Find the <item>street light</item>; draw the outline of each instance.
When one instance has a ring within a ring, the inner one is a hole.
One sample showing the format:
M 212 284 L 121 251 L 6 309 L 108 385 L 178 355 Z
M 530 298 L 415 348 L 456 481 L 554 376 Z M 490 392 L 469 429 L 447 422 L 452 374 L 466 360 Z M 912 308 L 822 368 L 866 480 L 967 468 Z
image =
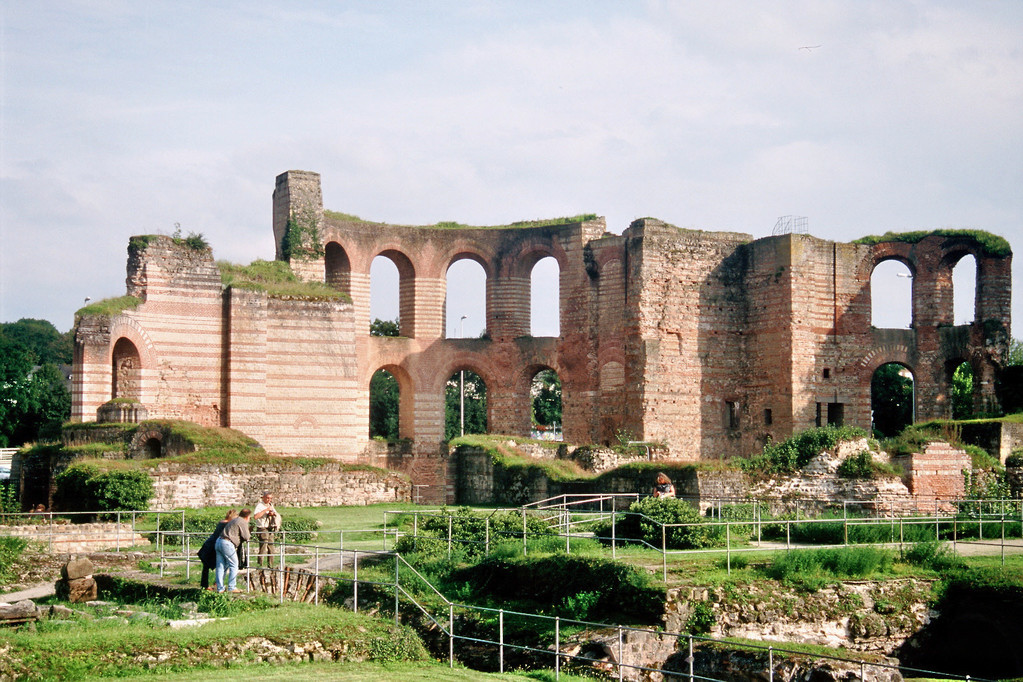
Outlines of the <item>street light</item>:
M 464 368 L 460 372 L 460 435 L 464 437 Z M 468 318 L 468 315 L 462 315 L 459 324 L 459 338 L 463 338 L 463 330 L 464 320 Z

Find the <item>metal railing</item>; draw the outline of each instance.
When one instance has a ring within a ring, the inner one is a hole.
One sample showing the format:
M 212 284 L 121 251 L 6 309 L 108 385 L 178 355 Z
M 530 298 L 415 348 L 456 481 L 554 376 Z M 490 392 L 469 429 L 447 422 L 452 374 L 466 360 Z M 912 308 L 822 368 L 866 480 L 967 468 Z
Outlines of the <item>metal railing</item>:
M 774 680 L 775 665 L 781 656 L 797 656 L 818 661 L 840 662 L 859 669 L 859 680 L 865 680 L 868 672 L 898 672 L 916 677 L 974 680 L 978 678 L 835 655 L 818 653 L 808 654 L 805 649 L 718 639 L 684 632 L 576 619 L 459 603 L 450 600 L 400 554 L 391 551 L 348 549 L 317 545 L 292 545 L 281 542 L 278 548 L 277 565 L 271 568 L 247 568 L 247 588 L 252 589 L 251 574 L 263 571 L 275 572 L 283 577 L 276 583 L 282 586 L 287 558 L 301 555 L 313 564 L 305 569 L 316 577 L 314 603 L 321 603 L 323 586 L 348 582 L 351 586 L 351 610 L 360 611 L 360 588 L 377 588 L 378 608 L 391 611 L 396 625 L 416 613 L 447 640 L 448 666 L 455 666 L 457 644 L 461 642 L 494 647 L 500 673 L 505 671 L 508 651 L 528 653 L 539 666 L 548 656 L 557 680 L 563 667 L 574 661 L 593 665 L 593 659 L 571 652 L 569 646 L 570 640 L 562 635 L 564 627 L 613 633 L 613 657 L 603 664 L 606 672 L 622 680 L 627 670 L 642 672 L 669 672 L 688 679 L 718 682 L 719 679 L 695 674 L 695 648 L 706 643 L 726 644 L 739 649 L 764 652 L 767 660 L 767 679 Z M 626 646 L 627 639 L 638 636 L 673 639 L 672 653 L 684 653 L 682 669 L 656 666 L 649 661 L 628 659 L 631 648 Z M 534 641 L 513 639 L 513 632 L 539 630 L 553 633 L 553 645 L 545 647 Z M 350 574 L 322 573 L 318 567 L 332 554 L 336 554 L 338 566 L 351 566 Z M 360 562 L 370 561 L 380 567 L 392 562 L 393 571 L 376 570 L 376 579 L 360 575 Z M 188 565 L 197 561 L 186 553 L 182 555 L 163 554 L 161 565 L 177 560 Z M 464 617 L 471 614 L 477 626 L 459 633 L 457 616 Z M 489 636 L 481 635 L 480 621 L 491 623 Z M 518 620 L 520 627 L 509 630 L 506 623 L 508 616 Z M 393 593 L 393 606 L 388 605 L 382 597 L 384 593 Z M 274 593 L 282 603 L 286 595 L 282 588 Z M 533 623 L 533 627 L 521 627 L 523 621 Z

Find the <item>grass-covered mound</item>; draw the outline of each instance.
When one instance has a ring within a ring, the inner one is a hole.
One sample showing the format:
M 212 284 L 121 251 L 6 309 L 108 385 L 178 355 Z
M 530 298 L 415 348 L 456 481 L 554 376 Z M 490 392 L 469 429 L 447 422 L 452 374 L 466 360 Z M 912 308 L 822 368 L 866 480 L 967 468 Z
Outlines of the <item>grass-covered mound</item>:
M 34 633 L 26 630 L 4 634 L 5 654 L 0 662 L 0 675 L 5 679 L 73 679 L 134 676 L 149 673 L 157 666 L 164 672 L 205 669 L 212 679 L 222 668 L 252 665 L 263 661 L 310 660 L 312 654 L 335 662 L 424 660 L 428 657 L 420 639 L 408 628 L 389 621 L 343 611 L 300 604 L 287 604 L 278 607 L 231 613 L 228 619 L 211 622 L 199 627 L 169 629 L 153 618 L 123 618 L 89 614 L 67 620 L 41 620 Z M 141 605 L 148 612 L 160 610 L 160 604 Z M 200 609 L 214 610 L 201 600 Z

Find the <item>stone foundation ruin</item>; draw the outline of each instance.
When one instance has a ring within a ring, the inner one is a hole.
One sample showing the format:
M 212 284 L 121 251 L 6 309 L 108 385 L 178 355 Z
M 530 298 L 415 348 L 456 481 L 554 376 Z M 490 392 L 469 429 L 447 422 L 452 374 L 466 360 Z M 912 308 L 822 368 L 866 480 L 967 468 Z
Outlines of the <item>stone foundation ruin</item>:
M 672 460 L 687 461 L 745 455 L 806 428 L 832 422 L 871 428 L 870 377 L 883 363 L 898 362 L 914 373 L 916 420 L 949 417 L 951 374 L 961 362 L 971 363 L 977 407 L 996 406 L 995 379 L 1010 338 L 1011 254 L 964 232 L 863 244 L 831 242 L 800 233 L 754 239 L 748 234 L 681 229 L 652 218 L 637 219 L 620 236 L 608 232 L 602 217 L 554 225 L 489 228 L 410 227 L 369 222 L 323 210 L 319 174 L 293 170 L 279 175 L 273 195 L 273 227 L 278 253 L 301 278 L 327 283 L 347 297 L 291 296 L 223 283 L 211 251 L 168 236 L 133 237 L 128 248 L 127 294 L 137 298 L 115 313 L 80 315 L 76 324 L 72 417 L 90 422 L 111 399 L 127 401 L 153 419 L 180 419 L 236 429 L 257 440 L 273 455 L 326 457 L 385 466 L 408 473 L 429 502 L 444 502 L 454 495 L 444 438 L 444 390 L 447 379 L 460 369 L 477 373 L 487 385 L 489 431 L 520 436 L 530 435 L 530 381 L 539 369 L 554 369 L 563 383 L 563 437 L 572 443 L 609 443 L 622 433 L 660 445 Z M 486 337 L 446 338 L 445 321 L 446 270 L 462 258 L 478 262 L 486 274 Z M 876 329 L 871 322 L 871 273 L 885 260 L 902 261 L 913 275 L 913 323 L 909 329 Z M 378 369 L 389 370 L 400 386 L 400 435 L 410 443 L 405 451 L 384 453 L 368 437 L 369 382 Z M 395 263 L 400 274 L 400 337 L 370 337 L 370 264 L 381 254 Z M 546 256 L 558 263 L 560 337 L 530 337 L 530 272 Z M 952 269 L 963 256 L 974 256 L 977 267 L 975 323 L 953 325 Z

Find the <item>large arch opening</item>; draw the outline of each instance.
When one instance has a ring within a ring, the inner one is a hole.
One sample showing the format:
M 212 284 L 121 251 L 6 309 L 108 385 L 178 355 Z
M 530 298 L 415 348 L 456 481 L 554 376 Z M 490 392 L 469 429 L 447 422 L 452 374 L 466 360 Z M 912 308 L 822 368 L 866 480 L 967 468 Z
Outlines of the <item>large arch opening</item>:
M 141 401 L 141 359 L 137 347 L 128 339 L 123 337 L 118 339 L 114 346 L 112 354 L 112 377 L 111 398 Z
M 557 260 L 553 257 L 549 256 L 541 259 L 534 264 L 530 276 L 531 287 L 530 296 L 530 334 L 535 337 L 560 337 L 560 270 Z
M 351 293 L 351 267 L 349 258 L 343 247 L 336 242 L 329 242 L 325 248 L 325 281 L 327 285 L 349 294 Z
M 480 263 L 468 257 L 462 257 L 451 263 L 446 273 L 445 332 L 447 338 L 477 338 L 486 334 L 487 307 L 486 303 L 487 273 Z
M 950 391 L 951 415 L 953 419 L 969 419 L 974 417 L 974 373 L 972 365 L 967 360 L 957 364 L 953 363 L 950 379 Z
M 914 414 L 915 379 L 911 370 L 901 363 L 889 362 L 878 367 L 873 374 L 871 382 L 871 395 L 872 429 L 880 437 L 895 437 L 914 422 Z
M 909 267 L 901 261 L 890 259 L 877 263 L 871 275 L 871 325 L 876 328 L 908 328 L 912 326 L 913 320 L 912 298 L 913 294 L 913 275 Z
M 977 260 L 972 254 L 967 254 L 960 259 L 953 269 L 952 275 L 953 287 L 953 325 L 959 325 L 972 324 L 976 318 Z
M 393 322 L 400 329 L 400 336 L 413 337 L 415 332 L 414 307 L 415 273 L 411 262 L 403 253 L 393 250 L 387 250 L 376 256 L 371 263 L 370 274 L 370 320 Z
M 467 434 L 478 434 L 487 433 L 487 386 L 479 375 L 472 371 L 462 369 L 451 375 L 445 384 L 445 441 Z
M 401 395 L 399 383 L 396 377 L 386 369 L 379 369 L 371 376 L 369 391 L 369 438 L 385 440 L 390 442 L 400 439 L 400 411 Z
M 530 389 L 531 407 L 532 437 L 540 439 L 559 441 L 563 439 L 562 426 L 562 386 L 560 378 L 556 372 L 549 368 L 544 368 L 535 373 L 531 381 Z

